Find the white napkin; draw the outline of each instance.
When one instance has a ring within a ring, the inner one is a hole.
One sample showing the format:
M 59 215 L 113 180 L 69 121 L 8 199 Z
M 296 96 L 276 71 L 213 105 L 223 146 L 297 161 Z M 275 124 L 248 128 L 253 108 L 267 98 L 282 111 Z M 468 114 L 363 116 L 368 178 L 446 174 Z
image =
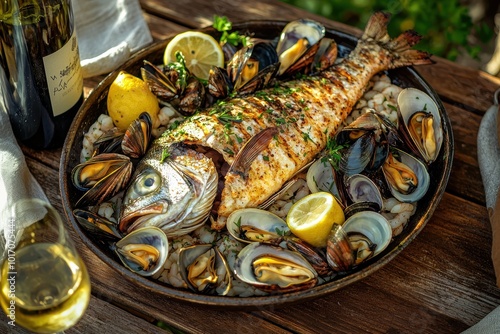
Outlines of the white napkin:
M 36 198 L 49 202 L 45 194 L 37 181 L 28 169 L 24 156 L 14 136 L 10 123 L 4 99 L 6 94 L 0 97 L 0 254 L 3 253 L 5 241 L 10 239 L 8 235 L 11 226 L 12 218 L 17 230 L 18 229 L 25 227 L 42 218 L 45 212 L 32 213 L 28 213 L 21 219 L 15 219 L 12 215 L 12 211 L 14 204 L 24 199 Z M 0 86 L 0 91 L 6 91 L 6 80 L 4 71 L 0 68 Z
M 90 77 L 111 72 L 130 58 L 131 54 L 152 42 L 152 38 L 148 27 L 143 17 L 141 8 L 138 0 L 85 0 L 85 1 L 72 1 L 75 19 L 76 31 L 79 45 L 80 57 L 84 78 Z
M 484 318 L 479 322 L 473 326 L 462 333 L 463 334 L 485 334 L 500 333 L 500 307 L 497 307 Z

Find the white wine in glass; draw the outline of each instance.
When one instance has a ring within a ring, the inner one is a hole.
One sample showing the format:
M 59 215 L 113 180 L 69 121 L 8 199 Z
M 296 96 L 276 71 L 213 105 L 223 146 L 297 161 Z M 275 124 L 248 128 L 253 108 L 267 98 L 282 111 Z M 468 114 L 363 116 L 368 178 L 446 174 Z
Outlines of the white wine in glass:
M 26 227 L 21 231 L 15 233 L 17 236 L 14 248 L 7 239 L 7 253 L 4 257 L 1 269 L 0 286 L 0 304 L 5 313 L 9 316 L 14 312 L 15 324 L 37 333 L 49 333 L 60 332 L 73 326 L 83 315 L 88 305 L 90 298 L 90 281 L 85 265 L 76 251 L 65 229 L 62 221 L 56 210 L 45 202 L 33 200 L 16 203 L 13 220 L 17 223 L 22 220 L 27 212 L 35 213 L 45 209 L 45 215 L 35 223 Z M 8 252 L 10 247 L 15 251 Z

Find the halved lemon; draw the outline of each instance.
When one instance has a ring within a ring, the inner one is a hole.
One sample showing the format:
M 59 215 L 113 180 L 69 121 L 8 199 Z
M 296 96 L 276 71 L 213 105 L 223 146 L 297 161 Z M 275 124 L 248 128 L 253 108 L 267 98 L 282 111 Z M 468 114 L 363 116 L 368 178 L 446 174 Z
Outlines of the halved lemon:
M 295 203 L 288 212 L 287 219 L 287 224 L 293 234 L 299 238 L 316 247 L 325 247 L 330 232 L 334 223 L 343 224 L 345 220 L 344 214 L 342 208 L 333 195 L 327 192 L 317 192 L 306 196 Z
M 202 32 L 192 31 L 186 31 L 175 36 L 166 46 L 164 56 L 164 65 L 177 61 L 175 54 L 177 51 L 181 51 L 186 61 L 186 65 L 189 71 L 194 75 L 199 78 L 207 80 L 208 78 L 210 69 L 214 66 L 223 67 L 224 65 L 224 53 L 219 43 L 211 36 Z

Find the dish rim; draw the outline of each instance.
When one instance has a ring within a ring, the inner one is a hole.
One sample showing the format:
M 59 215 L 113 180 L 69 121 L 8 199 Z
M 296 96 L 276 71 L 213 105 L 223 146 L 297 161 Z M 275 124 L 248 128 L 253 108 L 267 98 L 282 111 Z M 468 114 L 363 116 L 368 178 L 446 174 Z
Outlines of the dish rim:
M 92 111 L 90 107 L 95 103 L 102 104 L 104 99 L 107 95 L 107 89 L 120 70 L 132 68 L 149 56 L 158 54 L 177 33 L 173 33 L 164 40 L 157 42 L 135 53 L 128 61 L 105 77 L 89 95 L 80 108 L 74 119 L 65 141 L 61 155 L 59 177 L 62 204 L 67 219 L 86 246 L 104 262 L 131 282 L 146 290 L 181 301 L 197 304 L 236 309 L 249 308 L 259 308 L 270 306 L 276 307 L 322 297 L 363 279 L 373 274 L 394 259 L 405 247 L 409 245 L 422 230 L 432 216 L 444 193 L 451 171 L 454 149 L 451 124 L 445 109 L 437 93 L 413 67 L 406 67 L 401 69 L 388 71 L 396 76 L 398 72 L 408 72 L 424 90 L 435 99 L 441 112 L 444 138 L 442 148 L 438 158 L 432 166 L 440 166 L 439 180 L 429 190 L 424 199 L 430 199 L 424 210 L 417 209 L 417 213 L 412 217 L 409 224 L 400 236 L 396 237 L 382 253 L 350 274 L 339 279 L 333 280 L 303 291 L 263 296 L 241 297 L 233 297 L 198 294 L 186 289 L 176 288 L 151 278 L 147 278 L 134 273 L 125 268 L 117 258 L 111 257 L 109 253 L 103 250 L 104 244 L 94 240 L 80 226 L 72 214 L 73 204 L 70 193 L 77 191 L 72 186 L 70 180 L 71 169 L 75 163 L 75 154 L 79 161 L 80 149 L 74 152 L 75 145 L 81 145 L 81 140 L 75 141 L 83 136 L 82 129 L 84 124 L 89 122 L 86 118 Z M 242 32 L 251 31 L 260 33 L 281 30 L 288 21 L 280 20 L 255 20 L 233 24 L 233 29 Z M 342 31 L 326 27 L 327 36 L 334 37 L 339 45 L 347 49 L 352 49 L 356 44 L 358 37 Z M 212 28 L 194 29 L 217 36 L 219 33 Z M 437 190 L 431 197 L 429 193 L 432 189 Z M 94 122 L 96 118 L 91 121 L 89 125 Z M 405 231 L 411 226 L 411 230 Z

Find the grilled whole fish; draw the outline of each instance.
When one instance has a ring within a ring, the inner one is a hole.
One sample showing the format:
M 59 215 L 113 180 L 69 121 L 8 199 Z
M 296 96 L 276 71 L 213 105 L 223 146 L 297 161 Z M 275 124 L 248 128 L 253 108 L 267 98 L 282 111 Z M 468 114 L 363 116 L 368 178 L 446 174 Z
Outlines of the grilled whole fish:
M 370 79 L 377 73 L 384 70 L 411 65 L 427 64 L 432 62 L 428 53 L 409 49 L 421 39 L 415 32 L 406 32 L 391 40 L 386 29 L 390 15 L 379 12 L 373 15 L 355 49 L 339 63 L 315 75 L 280 83 L 274 87 L 260 91 L 250 96 L 232 98 L 191 117 L 174 130 L 157 139 L 139 166 L 139 170 L 155 170 L 165 183 L 159 188 L 173 189 L 177 186 L 191 184 L 194 190 L 203 187 L 193 179 L 202 179 L 199 175 L 209 172 L 216 175 L 215 169 L 189 167 L 189 174 L 199 174 L 187 181 L 185 175 L 170 168 L 162 168 L 162 164 L 169 164 L 172 159 L 179 160 L 179 145 L 195 145 L 208 147 L 219 152 L 231 167 L 225 176 L 218 213 L 219 219 L 212 221 L 212 228 L 220 230 L 224 227 L 224 219 L 234 210 L 247 207 L 256 207 L 276 192 L 302 168 L 316 157 L 325 147 L 329 136 L 333 136 L 363 93 Z M 177 219 L 196 219 L 201 225 L 209 215 L 214 196 L 210 191 L 187 191 L 192 201 L 198 196 L 206 196 L 197 202 L 203 204 L 201 209 L 186 205 L 187 200 L 156 192 L 135 194 L 133 190 L 141 178 L 136 178 L 129 188 L 124 200 L 124 208 L 120 225 L 121 231 L 129 231 L 139 225 L 157 224 L 159 220 L 141 218 L 141 224 L 131 223 L 155 203 L 162 201 L 168 204 L 159 211 L 164 212 L 176 208 L 184 213 Z M 186 149 L 184 153 L 196 156 L 195 161 L 204 159 Z M 162 154 L 166 157 L 161 164 L 152 162 L 162 160 Z M 175 173 L 174 178 L 164 173 Z M 163 226 L 171 225 L 163 222 Z

